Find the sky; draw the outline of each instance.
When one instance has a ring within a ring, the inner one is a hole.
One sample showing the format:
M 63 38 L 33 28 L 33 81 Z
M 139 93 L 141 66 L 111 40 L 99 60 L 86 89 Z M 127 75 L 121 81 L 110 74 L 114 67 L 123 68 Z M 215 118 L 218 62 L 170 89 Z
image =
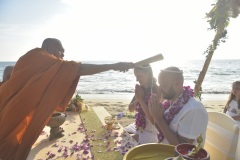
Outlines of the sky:
M 62 41 L 65 51 L 65 55 L 64 59 L 68 60 L 83 61 L 121 61 L 136 62 L 160 53 L 164 56 L 165 61 L 171 63 L 193 59 L 206 59 L 203 53 L 211 42 L 215 33 L 208 30 L 209 26 L 205 14 L 211 10 L 211 4 L 216 1 L 206 0 L 173 0 L 169 1 L 157 0 L 0 0 L 0 61 L 17 61 L 17 59 L 28 51 L 37 47 L 41 47 L 42 41 L 46 38 L 56 38 Z M 226 43 L 220 45 L 212 59 L 240 59 L 240 46 L 238 43 L 240 40 L 240 18 L 235 19 L 231 19 L 228 29 L 228 38 Z

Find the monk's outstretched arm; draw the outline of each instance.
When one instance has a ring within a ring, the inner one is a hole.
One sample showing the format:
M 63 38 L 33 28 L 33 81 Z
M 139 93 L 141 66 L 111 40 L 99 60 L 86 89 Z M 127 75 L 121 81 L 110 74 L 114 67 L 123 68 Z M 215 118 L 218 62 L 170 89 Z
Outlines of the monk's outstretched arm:
M 124 72 L 129 70 L 130 69 L 134 67 L 134 64 L 130 62 L 118 62 L 120 63 L 108 64 L 98 64 L 100 65 L 94 64 L 81 64 L 80 67 L 78 74 L 81 76 L 87 75 L 91 75 L 96 74 L 98 73 L 107 71 L 112 70 Z

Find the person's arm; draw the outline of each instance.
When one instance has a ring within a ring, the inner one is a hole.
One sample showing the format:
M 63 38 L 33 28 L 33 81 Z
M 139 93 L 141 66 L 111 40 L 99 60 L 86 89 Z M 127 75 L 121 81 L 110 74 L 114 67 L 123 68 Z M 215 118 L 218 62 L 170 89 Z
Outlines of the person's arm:
M 144 101 L 143 98 L 144 98 L 144 94 L 143 90 L 140 85 L 137 84 L 135 87 L 135 97 L 136 99 L 139 103 L 140 104 L 143 111 L 146 117 L 150 120 L 153 125 L 154 123 L 154 121 L 152 116 L 149 111 L 149 109 L 147 105 Z
M 235 120 L 239 120 L 240 122 L 240 116 L 233 116 L 231 117 Z
M 135 100 L 135 96 L 134 96 L 128 107 L 128 108 L 130 112 L 134 112 L 137 108 L 137 103 L 139 103 Z
M 188 140 L 188 139 L 181 137 L 182 141 L 182 142 L 179 139 L 181 138 L 172 131 L 167 123 L 163 117 L 155 115 L 156 116 L 152 116 L 154 117 L 154 121 L 160 129 L 166 139 L 168 140 L 169 144 L 174 145 L 178 145 L 178 144 L 183 143 L 184 140 L 186 144 Z M 162 106 L 158 106 L 158 108 L 162 108 Z M 158 112 L 156 111 L 155 111 L 156 113 Z M 152 111 L 151 112 L 152 114 Z
M 145 100 L 141 99 L 138 101 L 141 106 L 144 113 L 146 117 L 150 120 L 153 125 L 155 124 L 154 121 L 154 120 L 151 114 L 150 113 L 149 109 L 147 105 L 144 101 Z
M 161 130 L 161 131 L 166 139 L 168 140 L 169 144 L 173 145 L 177 145 L 181 143 L 188 143 L 192 144 L 194 141 L 194 139 L 190 139 L 182 136 L 173 132 L 170 128 L 168 124 L 165 120 L 166 119 L 162 118 L 158 117 L 159 118 L 154 119 L 156 124 L 157 124 L 157 125 Z
M 110 64 L 98 64 L 100 65 L 94 64 L 81 64 L 80 67 L 78 74 L 81 76 L 87 75 L 91 75 L 96 74 L 98 73 L 107 71 L 112 70 L 124 72 L 134 67 L 134 64 L 130 62 L 118 62 L 120 63 Z
M 149 103 L 150 113 L 152 116 L 154 120 L 154 121 L 160 129 L 166 139 L 168 140 L 169 144 L 176 145 L 180 144 L 181 143 L 193 143 L 194 140 L 186 138 L 180 135 L 178 135 L 171 130 L 168 124 L 164 118 L 164 110 L 162 106 L 162 103 L 159 102 L 159 98 L 157 95 L 153 94 L 152 95 Z

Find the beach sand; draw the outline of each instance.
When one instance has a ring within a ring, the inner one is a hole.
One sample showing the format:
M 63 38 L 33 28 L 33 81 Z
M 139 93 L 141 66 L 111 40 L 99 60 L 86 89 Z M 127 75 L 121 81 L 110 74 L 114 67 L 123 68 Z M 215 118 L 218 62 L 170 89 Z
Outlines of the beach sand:
M 122 112 L 124 112 L 124 116 L 123 117 L 119 119 L 119 123 L 124 127 L 132 123 L 134 123 L 135 120 L 134 115 L 135 117 L 135 112 L 130 113 L 128 110 L 128 105 L 131 101 L 133 94 L 128 94 L 130 95 L 81 95 L 84 100 L 84 101 L 87 106 L 94 107 L 101 106 L 105 108 L 110 114 L 114 116 Z M 227 100 L 227 95 L 204 95 L 203 98 L 202 102 L 207 110 L 207 111 L 211 111 L 222 112 Z

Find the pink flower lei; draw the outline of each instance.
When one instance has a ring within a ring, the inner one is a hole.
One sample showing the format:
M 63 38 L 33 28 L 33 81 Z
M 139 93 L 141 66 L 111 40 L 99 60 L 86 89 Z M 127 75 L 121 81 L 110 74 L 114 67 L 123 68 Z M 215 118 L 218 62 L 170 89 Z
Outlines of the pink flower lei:
M 169 123 L 170 123 L 174 117 L 183 107 L 194 94 L 193 89 L 190 88 L 190 86 L 184 86 L 183 89 L 184 89 L 183 92 L 176 100 L 172 105 L 172 106 L 169 110 L 164 112 L 164 117 L 168 124 Z M 171 106 L 170 104 L 170 100 L 167 100 L 163 102 L 163 106 L 162 107 L 166 110 Z M 160 129 L 159 131 L 158 138 L 160 142 L 164 139 L 164 137 Z
M 138 106 L 136 110 L 137 111 L 135 117 L 136 117 L 135 122 L 136 128 L 138 132 L 138 130 L 142 131 L 146 126 L 146 123 L 145 114 L 142 108 L 138 102 Z M 149 98 L 150 100 L 151 93 L 149 93 L 150 94 L 146 94 L 144 97 L 144 100 L 145 104 L 148 104 Z

